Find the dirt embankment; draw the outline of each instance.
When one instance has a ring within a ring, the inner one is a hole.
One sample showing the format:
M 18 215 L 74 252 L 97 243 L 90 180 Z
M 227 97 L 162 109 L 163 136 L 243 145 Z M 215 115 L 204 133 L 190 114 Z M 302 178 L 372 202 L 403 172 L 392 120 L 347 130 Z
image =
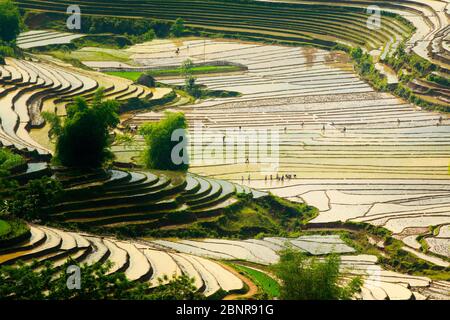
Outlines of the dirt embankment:
M 223 300 L 230 300 L 245 299 L 249 299 L 255 296 L 258 292 L 258 288 L 252 281 L 245 277 L 229 266 L 225 264 L 221 263 L 221 267 L 222 266 L 227 270 L 231 272 L 238 277 L 247 285 L 248 289 L 247 293 L 242 294 L 238 293 L 225 296 Z

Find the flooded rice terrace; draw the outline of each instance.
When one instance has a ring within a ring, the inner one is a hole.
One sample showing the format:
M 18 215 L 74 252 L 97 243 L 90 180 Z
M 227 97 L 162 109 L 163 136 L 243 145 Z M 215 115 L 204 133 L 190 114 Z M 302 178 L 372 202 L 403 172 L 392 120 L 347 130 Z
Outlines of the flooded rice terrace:
M 231 138 L 226 136 L 227 129 L 237 131 L 257 129 L 277 130 L 279 134 L 277 170 L 271 173 L 261 171 L 261 167 L 269 164 L 257 157 L 255 148 L 239 161 L 204 161 L 200 164 L 192 163 L 191 171 L 203 175 L 232 180 L 300 202 L 305 201 L 319 208 L 322 213 L 312 222 L 351 221 L 363 221 L 389 228 L 400 238 L 404 238 L 409 229 L 450 224 L 450 121 L 446 115 L 423 110 L 390 94 L 376 92 L 353 72 L 353 67 L 344 55 L 317 49 L 243 43 L 229 41 L 193 39 L 180 42 L 158 41 L 134 46 L 128 49 L 136 63 L 153 67 L 178 66 L 189 57 L 194 63 L 212 63 L 217 61 L 247 66 L 247 71 L 230 74 L 199 76 L 197 82 L 213 90 L 239 91 L 242 96 L 231 98 L 217 98 L 178 108 L 185 113 L 191 126 L 201 124 L 205 138 L 202 143 L 204 147 L 214 145 L 219 149 Z M 150 112 L 134 116 L 131 122 L 137 124 L 161 118 L 162 114 Z M 157 79 L 169 84 L 183 84 L 182 78 Z M 217 136 L 218 131 L 224 140 L 208 140 L 208 135 Z M 441 240 L 434 240 L 433 244 L 442 246 Z

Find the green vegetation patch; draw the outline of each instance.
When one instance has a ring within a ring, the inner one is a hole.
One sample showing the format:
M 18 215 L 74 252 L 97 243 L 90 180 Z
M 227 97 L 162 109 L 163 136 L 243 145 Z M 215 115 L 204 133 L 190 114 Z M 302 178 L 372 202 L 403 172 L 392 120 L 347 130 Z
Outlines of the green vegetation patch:
M 17 154 L 15 154 L 9 150 L 7 149 L 0 149 L 0 176 L 3 176 L 9 174 L 11 170 L 15 168 L 24 164 L 25 164 L 25 159 L 21 156 Z
M 435 83 L 442 86 L 446 87 L 450 87 L 450 79 L 436 74 L 435 74 L 432 73 L 427 76 L 427 80 Z
M 265 294 L 268 298 L 273 299 L 271 298 L 279 297 L 280 293 L 280 286 L 278 282 L 271 277 L 264 273 L 260 271 L 242 265 L 232 264 L 232 267 L 249 278 L 261 289 L 263 294 Z
M 9 218 L 6 220 L 0 220 L 0 241 L 3 241 L 20 237 L 29 231 L 29 229 L 27 225 L 24 221 L 17 219 L 9 219 Z
M 239 71 L 244 70 L 244 68 L 237 66 L 196 66 L 191 69 L 191 73 L 197 75 L 216 73 L 236 72 Z M 158 69 L 149 71 L 146 73 L 154 77 L 173 76 L 179 76 L 182 72 L 181 66 L 180 68 L 168 69 Z M 136 81 L 140 76 L 143 72 L 127 71 L 114 71 L 112 72 L 106 72 L 107 74 L 117 76 L 131 80 Z
M 222 214 L 214 218 L 203 218 L 184 225 L 180 225 L 179 228 L 161 229 L 150 229 L 144 226 L 128 226 L 122 230 L 117 230 L 124 235 L 128 232 L 145 236 L 152 237 L 205 238 L 215 238 L 219 237 L 238 238 L 242 239 L 247 238 L 267 236 L 288 236 L 289 234 L 298 230 L 308 221 L 316 216 L 319 212 L 316 208 L 303 204 L 292 203 L 272 195 L 254 200 L 251 195 L 239 195 L 240 201 L 236 204 L 224 209 Z M 173 215 L 174 219 L 177 215 Z
M 0 237 L 3 237 L 6 236 L 9 232 L 10 234 L 11 228 L 10 224 L 6 221 L 2 220 L 0 220 Z
M 81 61 L 114 61 L 126 63 L 130 63 L 134 62 L 130 58 L 132 54 L 122 50 L 117 49 L 93 47 L 86 47 L 76 51 L 67 52 L 61 51 L 54 51 L 50 53 L 54 56 L 59 59 L 64 60 L 68 58 L 77 59 Z
M 286 249 L 280 252 L 280 258 L 279 262 L 271 267 L 277 278 L 281 280 L 280 297 L 283 300 L 350 300 L 360 289 L 363 283 L 361 277 L 352 277 L 351 280 L 344 284 L 340 280 L 342 276 L 340 269 L 340 257 L 336 255 L 330 255 L 323 259 L 316 257 L 310 257 L 299 251 L 292 249 Z
M 136 111 L 137 110 L 141 111 L 145 110 L 149 110 L 157 107 L 161 107 L 170 103 L 174 101 L 177 97 L 176 91 L 171 91 L 159 99 L 151 99 L 131 98 L 121 103 L 119 107 L 119 111 L 120 113 Z
M 63 122 L 55 113 L 43 112 L 42 115 L 50 125 L 49 137 L 56 140 L 56 154 L 54 158 L 55 162 L 64 166 L 71 167 L 100 167 L 107 161 L 112 159 L 112 154 L 109 149 L 112 142 L 110 138 L 109 132 L 116 127 L 119 122 L 119 118 L 117 113 L 119 110 L 119 104 L 113 100 L 102 101 L 103 97 L 103 89 L 98 89 L 91 104 L 81 97 L 75 98 L 73 103 L 68 106 L 67 111 L 67 116 Z
M 138 71 L 114 71 L 112 72 L 104 72 L 107 74 L 123 78 L 134 81 L 137 81 L 139 78 L 143 73 Z

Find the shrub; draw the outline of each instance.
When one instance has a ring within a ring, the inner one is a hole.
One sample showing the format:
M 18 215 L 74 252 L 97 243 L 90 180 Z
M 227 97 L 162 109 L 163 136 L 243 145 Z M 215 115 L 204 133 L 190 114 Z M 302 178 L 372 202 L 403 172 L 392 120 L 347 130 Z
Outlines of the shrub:
M 405 48 L 405 44 L 401 42 L 398 46 L 395 52 L 391 56 L 386 59 L 386 63 L 393 67 L 397 72 L 403 69 L 410 70 L 414 77 L 423 77 L 427 74 L 437 69 L 436 65 L 433 64 L 429 61 L 413 53 L 406 53 Z
M 9 231 L 2 234 L 0 234 L 0 245 L 3 243 L 10 241 L 11 239 L 15 239 L 19 238 L 23 236 L 29 232 L 29 228 L 26 223 L 22 220 L 9 217 L 2 217 L 0 213 L 0 218 L 4 218 L 6 223 L 9 227 Z M 0 224 L 2 220 L 0 220 Z
M 200 88 L 196 83 L 196 79 L 193 75 L 193 72 L 194 64 L 190 59 L 186 59 L 183 63 L 181 67 L 181 73 L 183 77 L 184 75 L 185 80 L 185 84 L 184 89 L 187 93 L 196 98 L 197 98 L 201 97 L 202 93 L 201 89 Z
M 19 155 L 14 153 L 7 149 L 0 149 L 0 176 L 6 176 L 10 174 L 10 170 L 25 163 L 25 161 L 23 157 Z
M 174 90 L 170 92 L 159 99 L 147 99 L 135 98 L 131 98 L 121 103 L 119 107 L 119 113 L 127 112 L 135 110 L 139 110 L 150 109 L 157 106 L 162 106 L 174 100 L 177 96 Z
M 442 86 L 446 87 L 450 87 L 450 81 L 448 78 L 442 77 L 438 75 L 432 73 L 428 75 L 427 78 L 428 81 L 434 82 Z
M 355 62 L 355 68 L 361 77 L 369 82 L 373 86 L 378 90 L 384 91 L 387 90 L 388 85 L 387 84 L 387 80 L 384 75 L 381 74 L 375 67 L 372 56 L 368 53 L 364 53 L 361 48 L 357 47 L 359 48 L 354 48 L 350 50 L 350 55 Z
M 185 79 L 185 84 L 184 88 L 187 93 L 195 98 L 200 98 L 202 95 L 202 91 L 198 85 L 196 84 L 196 80 L 197 80 L 194 76 L 190 75 L 188 75 Z
M 30 220 L 42 218 L 49 207 L 53 206 L 63 194 L 63 189 L 60 183 L 57 181 L 48 177 L 42 177 L 44 178 L 29 181 L 24 187 L 11 191 L 11 199 L 4 201 L 2 205 L 3 206 L 2 211 L 14 216 L 18 218 L 22 218 Z
M 154 87 L 156 86 L 156 82 L 154 78 L 151 75 L 147 74 L 142 74 L 138 79 L 136 82 L 141 85 L 142 85 L 153 88 Z
M 339 267 L 340 265 L 340 258 L 334 255 L 328 256 L 322 262 L 314 257 L 311 258 L 300 252 L 292 249 L 286 249 L 280 253 L 280 261 L 271 267 L 277 278 L 282 281 L 282 285 L 280 289 L 280 298 L 284 300 L 346 300 L 351 299 L 354 294 L 359 291 L 362 284 L 361 278 L 357 277 L 353 278 L 347 285 L 341 284 Z

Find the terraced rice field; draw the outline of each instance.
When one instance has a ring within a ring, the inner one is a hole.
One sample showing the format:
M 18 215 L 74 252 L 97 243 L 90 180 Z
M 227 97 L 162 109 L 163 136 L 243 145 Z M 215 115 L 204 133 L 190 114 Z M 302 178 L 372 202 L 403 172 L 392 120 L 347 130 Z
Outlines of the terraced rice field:
M 363 46 L 369 49 L 378 51 L 383 59 L 392 52 L 402 40 L 408 39 L 408 49 L 448 69 L 450 61 L 449 49 L 446 43 L 450 30 L 448 26 L 450 7 L 449 2 L 436 0 L 388 1 L 342 0 L 338 1 L 320 0 L 307 1 L 301 0 L 263 0 L 250 3 L 236 0 L 232 1 L 211 0 L 200 3 L 189 0 L 145 0 L 135 6 L 119 1 L 113 6 L 105 5 L 105 0 L 87 0 L 82 3 L 84 12 L 96 15 L 147 17 L 170 20 L 174 20 L 179 17 L 183 18 L 189 26 L 216 32 L 240 34 L 250 39 L 269 40 L 277 39 L 287 42 L 304 44 L 313 43 L 319 46 L 330 46 L 337 42 Z M 366 24 L 368 16 L 367 7 L 375 4 L 383 11 L 396 14 L 402 17 L 416 28 L 414 33 L 401 21 L 390 16 L 383 16 L 380 29 L 368 30 Z M 19 0 L 19 4 L 25 9 L 66 12 L 66 3 L 61 0 L 48 1 L 44 0 Z
M 429 247 L 429 250 L 434 253 L 440 255 L 445 256 L 449 256 L 450 254 L 450 248 L 449 244 L 450 238 L 450 225 L 446 224 L 440 227 L 436 236 L 427 237 L 425 241 Z
M 374 56 L 375 60 L 383 60 L 390 56 L 402 42 L 406 42 L 407 52 L 413 52 L 437 65 L 446 78 L 450 71 L 450 55 L 448 40 L 450 32 L 449 23 L 450 4 L 446 1 L 434 0 L 393 1 L 347 0 L 333 1 L 325 0 L 310 1 L 300 0 L 265 0 L 249 2 L 237 0 L 228 1 L 218 0 L 210 0 L 200 3 L 190 0 L 174 0 L 170 1 L 152 0 L 141 1 L 138 5 L 130 7 L 129 3 L 116 2 L 114 7 L 106 5 L 103 0 L 88 0 L 83 2 L 83 11 L 95 15 L 102 15 L 144 17 L 171 20 L 181 17 L 185 20 L 188 26 L 209 32 L 238 35 L 249 40 L 280 41 L 291 44 L 314 45 L 318 47 L 331 47 L 337 43 L 364 47 Z M 417 79 L 409 83 L 409 87 L 423 100 L 444 106 L 450 104 L 450 94 L 445 86 Z M 64 1 L 26 0 L 19 0 L 20 5 L 25 9 L 64 12 L 66 9 Z M 104 55 L 100 61 L 87 61 L 88 65 L 102 69 L 134 67 L 114 58 L 110 61 L 103 61 Z M 382 12 L 380 27 L 368 28 L 367 23 L 369 18 L 368 9 L 375 4 Z M 377 63 L 377 69 L 388 77 L 388 83 L 393 84 L 398 82 L 396 75 L 384 65 Z
M 229 207 L 238 202 L 236 195 L 240 193 L 246 193 L 256 198 L 267 195 L 264 193 L 255 191 L 221 180 L 205 178 L 190 174 L 183 174 L 174 172 L 142 171 L 130 171 L 113 170 L 106 172 L 94 172 L 81 175 L 77 172 L 55 172 L 54 177 L 63 183 L 65 190 L 64 198 L 55 206 L 49 210 L 49 216 L 54 220 L 68 223 L 81 227 L 101 227 L 110 233 L 115 227 L 138 225 L 142 228 L 154 229 L 192 223 L 200 219 L 216 217 L 224 214 L 223 209 Z
M 91 14 L 121 16 L 134 16 L 151 17 L 159 19 L 174 20 L 179 17 L 183 18 L 189 26 L 217 32 L 240 34 L 248 37 L 268 40 L 279 39 L 286 41 L 305 44 L 312 43 L 322 46 L 332 46 L 337 41 L 361 45 L 365 45 L 369 48 L 377 48 L 382 47 L 392 38 L 403 38 L 410 31 L 401 22 L 391 17 L 387 17 L 383 21 L 381 30 L 375 30 L 371 35 L 360 31 L 365 28 L 368 15 L 360 8 L 340 7 L 324 5 L 293 4 L 270 4 L 261 2 L 247 3 L 239 1 L 203 1 L 202 3 L 186 0 L 169 1 L 151 0 L 140 2 L 138 6 L 134 6 L 129 3 L 116 2 L 114 6 L 107 5 L 104 1 L 83 1 L 83 12 Z M 66 4 L 62 1 L 42 1 L 22 0 L 18 3 L 24 8 L 35 10 L 47 10 L 65 12 Z
M 447 68 L 449 67 L 449 50 L 445 48 L 445 39 L 448 35 L 450 31 L 448 27 L 449 21 L 450 4 L 446 1 L 424 0 L 416 0 L 412 1 L 379 1 L 375 4 L 382 10 L 398 14 L 410 22 L 416 29 L 412 36 L 408 40 L 408 48 L 420 56 L 424 58 Z M 373 5 L 374 3 L 370 1 L 359 1 L 349 0 L 332 2 L 325 0 L 303 1 L 305 0 L 260 0 L 264 2 L 299 3 L 305 4 L 312 3 L 317 3 L 330 5 L 330 6 L 367 8 L 368 5 Z M 396 48 L 401 39 L 397 37 L 393 37 L 386 43 L 384 52 L 381 54 L 384 56 Z
M 65 116 L 65 106 L 73 97 L 78 96 L 91 100 L 96 90 L 100 87 L 104 88 L 105 99 L 113 99 L 121 101 L 134 97 L 160 98 L 172 90 L 164 88 L 158 89 L 152 89 L 142 86 L 133 84 L 132 81 L 95 72 L 78 69 L 54 60 L 43 57 L 39 60 L 35 59 L 30 60 L 6 59 L 6 65 L 0 67 L 0 103 L 2 107 L 0 111 L 1 126 L 0 131 L 0 141 L 3 146 L 10 147 L 26 152 L 36 152 L 43 156 L 51 154 L 53 146 L 49 142 L 47 134 L 48 127 L 41 128 L 44 124 L 40 115 L 41 111 L 55 112 L 61 116 Z
M 237 74 L 202 76 L 197 81 L 211 89 L 242 92 L 241 97 L 208 100 L 192 106 L 172 107 L 185 113 L 193 130 L 191 158 L 202 155 L 201 161 L 191 163 L 191 173 L 184 176 L 158 172 L 129 172 L 113 170 L 105 174 L 90 173 L 81 179 L 56 173 L 55 177 L 62 181 L 70 196 L 48 213 L 57 220 L 83 226 L 110 228 L 136 224 L 151 228 L 162 228 L 220 214 L 223 209 L 235 203 L 237 193 L 250 193 L 256 198 L 270 192 L 293 201 L 306 202 L 319 208 L 321 214 L 309 223 L 319 226 L 338 221 L 366 222 L 387 228 L 406 244 L 404 249 L 436 265 L 449 266 L 450 121 L 448 116 L 424 111 L 389 94 L 376 92 L 357 76 L 345 55 L 316 48 L 329 48 L 339 43 L 362 47 L 376 57 L 383 59 L 390 55 L 402 40 L 408 39 L 406 48 L 440 66 L 439 73 L 448 74 L 450 60 L 448 38 L 449 3 L 435 0 L 389 1 L 375 2 L 385 11 L 398 14 L 417 27 L 415 33 L 403 20 L 384 14 L 380 29 L 368 31 L 366 7 L 374 1 L 302 1 L 292 0 L 256 2 L 212 0 L 199 2 L 187 0 L 147 0 L 137 3 L 116 1 L 113 7 L 103 0 L 84 0 L 83 13 L 105 16 L 151 17 L 168 20 L 183 18 L 188 26 L 210 32 L 239 35 L 249 40 L 279 41 L 284 44 L 311 45 L 317 47 L 292 47 L 220 40 L 193 39 L 172 41 L 159 40 L 134 46 L 118 57 L 105 49 L 87 48 L 77 53 L 89 65 L 99 69 L 176 68 L 188 57 L 197 63 L 224 62 L 248 67 L 248 71 Z M 243 280 L 226 269 L 219 261 L 246 261 L 262 267 L 278 261 L 278 253 L 286 244 L 313 255 L 322 256 L 333 252 L 341 254 L 344 275 L 362 275 L 365 280 L 360 299 L 448 299 L 450 284 L 446 282 L 384 270 L 378 264 L 375 256 L 358 254 L 337 236 L 303 236 L 296 238 L 269 237 L 243 240 L 211 239 L 154 239 L 131 241 L 72 232 L 32 225 L 30 239 L 0 253 L 0 264 L 10 264 L 20 260 L 52 260 L 58 268 L 69 258 L 90 264 L 110 260 L 115 264 L 111 272 L 123 272 L 132 281 L 148 281 L 156 287 L 159 277 L 186 274 L 194 278 L 196 287 L 208 297 L 222 290 L 229 293 L 243 289 Z M 0 140 L 2 145 L 46 156 L 52 152 L 45 128 L 31 129 L 43 125 L 40 110 L 55 111 L 61 116 L 65 116 L 65 106 L 72 97 L 81 95 L 90 100 L 98 87 L 104 87 L 107 98 L 118 100 L 144 96 L 163 97 L 169 89 L 151 90 L 108 75 L 77 69 L 46 57 L 29 61 L 8 59 L 6 66 L 0 66 Z M 279 138 L 276 157 L 259 161 L 254 147 L 236 162 L 214 158 L 203 151 L 208 147 L 222 148 L 250 129 L 277 129 Z M 17 42 L 23 49 L 69 42 L 82 35 L 44 31 L 32 31 L 21 36 Z M 448 104 L 448 89 L 420 78 L 409 85 L 418 94 L 434 93 L 429 98 Z M 66 12 L 67 3 L 60 0 L 18 0 L 23 9 Z M 125 119 L 126 124 L 136 125 L 160 119 L 162 113 L 148 112 Z M 125 150 L 119 146 L 114 149 L 120 160 L 135 160 L 142 146 L 142 138 L 139 146 Z M 416 237 L 427 233 L 430 226 L 439 226 L 438 232 L 423 238 L 433 255 L 424 254 Z M 28 172 L 39 174 L 47 170 L 44 166 L 31 165 Z M 201 128 L 204 141 L 194 141 L 196 128 Z M 169 84 L 182 84 L 182 79 L 162 79 Z M 389 83 L 398 81 L 395 75 L 389 74 Z
M 242 256 L 242 250 L 248 250 L 246 255 L 261 254 L 261 249 L 255 250 L 257 246 L 277 257 L 277 252 L 281 247 L 272 239 L 267 238 L 256 244 L 255 240 L 237 241 L 231 245 L 225 240 L 215 240 L 191 241 L 192 247 L 204 250 L 205 254 L 187 252 L 178 242 L 154 240 L 150 241 L 127 241 L 81 233 L 69 232 L 53 228 L 31 225 L 31 236 L 28 240 L 6 250 L 0 250 L 0 264 L 12 264 L 19 259 L 27 263 L 34 259 L 41 261 L 52 261 L 55 267 L 60 267 L 70 258 L 80 263 L 92 264 L 97 262 L 104 263 L 109 260 L 114 264 L 109 273 L 124 272 L 131 281 L 148 281 L 153 286 L 160 284 L 159 278 L 167 275 L 170 280 L 173 276 L 184 274 L 194 278 L 196 288 L 207 296 L 212 296 L 220 290 L 230 293 L 243 289 L 243 281 L 216 261 L 220 249 L 227 251 L 230 256 L 219 258 L 234 261 L 248 258 Z M 372 300 L 395 299 L 424 299 L 430 296 L 437 297 L 444 297 L 448 288 L 444 282 L 431 282 L 427 277 L 408 276 L 385 270 L 376 265 L 376 257 L 367 255 L 343 255 L 341 268 L 344 275 L 361 275 L 365 280 L 362 292 L 359 298 Z M 295 239 L 276 239 L 280 240 L 309 242 L 312 247 L 327 244 L 343 245 L 342 241 L 333 236 L 312 236 Z M 205 244 L 216 244 L 215 247 L 205 247 Z M 265 264 L 274 262 L 266 260 Z
M 248 157 L 256 162 L 245 163 L 245 157 L 236 162 L 217 161 L 207 158 L 191 164 L 192 172 L 217 178 L 233 180 L 295 201 L 304 202 L 319 208 L 322 213 L 311 223 L 326 223 L 336 221 L 362 221 L 389 228 L 400 237 L 410 229 L 448 223 L 450 219 L 448 201 L 450 188 L 448 167 L 450 160 L 450 121 L 446 115 L 424 111 L 387 93 L 378 93 L 355 75 L 346 59 L 338 53 L 331 53 L 314 49 L 206 40 L 192 40 L 175 44 L 171 42 L 139 45 L 128 49 L 135 53 L 134 59 L 153 65 L 171 63 L 176 64 L 188 57 L 195 61 L 209 61 L 220 60 L 247 65 L 248 72 L 238 75 L 199 77 L 198 82 L 211 89 L 234 90 L 243 93 L 240 98 L 216 99 L 180 108 L 187 116 L 195 136 L 195 128 L 201 126 L 204 142 L 192 142 L 203 146 L 202 152 L 211 144 L 221 148 L 223 141 L 207 140 L 218 132 L 231 141 L 244 130 L 266 128 L 277 129 L 280 135 L 278 175 L 288 174 L 296 177 L 282 182 L 275 179 L 277 172 L 262 174 L 260 170 L 274 163 L 258 163 L 254 149 L 249 151 Z M 128 122 L 136 125 L 161 118 L 160 114 L 151 112 L 137 115 Z M 172 84 L 180 84 L 182 79 L 163 79 Z M 180 57 L 174 54 L 177 45 L 180 49 Z M 194 157 L 197 149 L 193 146 L 190 156 Z M 227 129 L 235 132 L 227 137 Z
M 188 254 L 192 254 L 209 258 L 213 258 L 225 260 L 242 260 L 264 265 L 269 265 L 278 262 L 278 256 L 277 252 L 287 247 L 292 247 L 304 252 L 314 255 L 325 255 L 333 252 L 341 254 L 346 253 L 352 253 L 356 251 L 347 245 L 337 236 L 303 236 L 296 238 L 278 238 L 269 237 L 259 240 L 254 239 L 242 240 L 209 239 L 193 240 L 180 240 L 176 241 L 162 240 L 152 240 L 151 243 L 166 249 L 171 249 Z
M 374 257 L 369 255 L 359 255 L 355 256 L 341 256 L 341 270 L 344 274 L 355 275 L 361 275 L 365 278 L 361 294 L 361 298 L 365 300 L 382 300 L 386 299 L 395 300 L 403 300 L 407 299 L 424 300 L 431 294 L 434 298 L 445 297 L 448 293 L 448 283 L 444 281 L 431 282 L 426 277 L 422 277 L 403 275 L 395 272 L 383 270 L 375 264 Z
M 84 234 L 63 231 L 56 229 L 31 225 L 31 236 L 28 241 L 13 248 L 8 248 L 7 252 L 0 251 L 0 264 L 11 264 L 18 260 L 29 262 L 33 259 L 40 261 L 52 261 L 55 267 L 61 266 L 70 258 L 77 262 L 90 264 L 98 262 L 103 263 L 109 260 L 114 264 L 109 273 L 122 272 L 131 280 L 138 281 L 150 281 L 152 285 L 159 285 L 158 279 L 166 275 L 170 278 L 175 275 L 186 274 L 196 279 L 195 284 L 198 290 L 208 296 L 215 294 L 221 289 L 227 292 L 232 292 L 243 288 L 243 281 L 216 262 L 186 254 L 170 253 L 157 249 L 153 246 L 142 242 L 117 240 L 112 238 L 105 238 Z
M 84 36 L 83 34 L 77 34 L 66 32 L 62 32 L 50 30 L 34 30 L 21 33 L 17 39 L 17 44 L 19 48 L 24 49 L 28 49 L 47 46 L 50 45 L 65 44 L 69 44 L 73 40 L 80 38 Z

